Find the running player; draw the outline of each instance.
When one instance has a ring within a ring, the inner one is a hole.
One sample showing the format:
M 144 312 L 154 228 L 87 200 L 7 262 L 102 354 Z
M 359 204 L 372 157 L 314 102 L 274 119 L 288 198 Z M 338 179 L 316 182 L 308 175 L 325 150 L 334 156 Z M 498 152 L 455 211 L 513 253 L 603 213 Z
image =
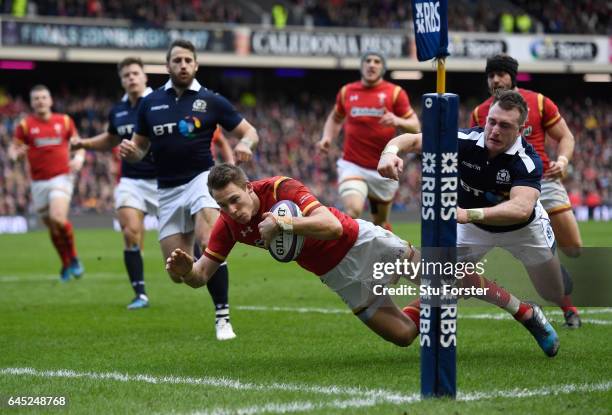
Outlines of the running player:
M 15 161 L 27 154 L 32 182 L 31 189 L 34 208 L 49 231 L 52 242 L 61 259 L 60 281 L 65 282 L 72 276 L 79 278 L 83 275 L 84 269 L 77 255 L 72 224 L 68 218 L 69 208 L 74 186 L 74 173 L 81 169 L 85 160 L 83 150 L 76 151 L 74 157 L 70 159 L 69 143 L 71 138 L 78 136 L 73 120 L 66 114 L 52 113 L 53 102 L 49 89 L 43 85 L 35 85 L 30 92 L 30 103 L 33 113 L 22 120 L 16 127 L 13 141 L 9 148 L 9 157 Z
M 579 230 L 566 189 L 561 182 L 561 178 L 567 173 L 567 168 L 573 154 L 575 142 L 572 134 L 554 102 L 540 93 L 516 87 L 516 78 L 519 63 L 509 55 L 494 55 L 487 60 L 486 70 L 488 86 L 492 97 L 496 91 L 511 90 L 518 91 L 527 103 L 529 110 L 528 117 L 522 135 L 533 146 L 543 162 L 543 178 L 541 184 L 540 200 L 550 219 L 558 246 L 568 256 L 575 257 L 579 255 L 582 247 L 582 242 Z M 565 297 L 562 306 L 567 328 L 580 328 L 581 322 L 577 309 L 571 302 L 572 281 L 566 269 L 562 267 Z M 493 98 L 491 97 L 473 109 L 471 116 L 471 126 L 484 127 Z M 557 161 L 550 160 L 545 149 L 545 138 L 558 142 Z
M 150 152 L 138 163 L 121 163 L 121 177 L 114 193 L 115 205 L 124 240 L 124 262 L 135 297 L 126 307 L 130 310 L 141 309 L 149 306 L 149 300 L 145 290 L 143 257 L 141 253 L 145 234 L 144 219 L 146 214 L 157 216 L 158 207 L 156 173 Z M 120 143 L 122 138 L 130 138 L 133 132 L 138 104 L 141 98 L 151 93 L 152 89 L 147 87 L 147 78 L 140 58 L 128 57 L 118 63 L 118 73 L 125 95 L 109 112 L 107 131 L 89 139 L 72 139 L 72 147 L 98 151 L 109 151 Z
M 380 52 L 369 51 L 363 55 L 361 61 L 361 80 L 343 86 L 337 94 L 335 106 L 325 122 L 322 139 L 317 143 L 320 151 L 327 152 L 344 125 L 344 148 L 342 157 L 337 163 L 339 190 L 345 212 L 354 219 L 361 216 L 366 198 L 368 199 L 374 223 L 390 230 L 388 219 L 392 201 L 398 187 L 398 183 L 380 176 L 376 170 L 380 153 L 390 139 L 398 133 L 398 128 L 402 132 L 420 132 L 420 124 L 416 114 L 411 107 L 407 93 L 399 86 L 383 80 L 386 67 L 385 58 Z
M 208 170 L 214 163 L 211 154 L 211 142 L 213 133 L 218 124 L 231 134 L 242 138 L 234 149 L 238 163 L 252 158 L 252 148 L 257 144 L 258 136 L 255 128 L 239 114 L 225 98 L 201 86 L 195 77 L 198 67 L 195 48 L 191 42 L 179 39 L 171 43 L 166 56 L 167 68 L 171 79 L 162 87 L 143 99 L 139 106 L 134 134 L 131 140 L 124 139 L 119 147 L 122 158 L 130 162 L 140 161 L 151 148 L 156 169 L 160 210 L 159 215 L 159 240 L 165 259 L 176 247 L 188 252 L 193 252 L 194 236 L 199 249 L 206 249 L 212 226 L 219 215 L 217 204 L 207 192 L 206 185 Z M 222 287 L 223 296 L 214 299 L 216 306 L 216 324 L 217 338 L 221 340 L 232 339 L 235 335 L 229 319 L 229 307 L 227 295 L 228 283 L 227 265 L 223 263 L 210 282 Z

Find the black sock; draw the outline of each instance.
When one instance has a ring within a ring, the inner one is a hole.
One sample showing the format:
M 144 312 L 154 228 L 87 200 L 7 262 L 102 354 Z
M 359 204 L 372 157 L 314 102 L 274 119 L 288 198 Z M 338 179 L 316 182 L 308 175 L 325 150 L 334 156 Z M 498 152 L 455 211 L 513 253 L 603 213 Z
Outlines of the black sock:
M 566 296 L 571 294 L 573 290 L 573 281 L 570 275 L 566 269 L 562 264 L 561 266 L 561 270 L 563 279 L 564 287 L 564 295 L 567 295 Z
M 208 282 L 206 285 L 214 303 L 216 315 L 216 321 L 222 318 L 229 320 L 228 288 L 228 273 L 227 264 L 222 264 Z
M 143 261 L 140 249 L 137 247 L 124 250 L 124 261 L 130 280 L 132 286 L 136 295 L 145 295 L 144 270 Z

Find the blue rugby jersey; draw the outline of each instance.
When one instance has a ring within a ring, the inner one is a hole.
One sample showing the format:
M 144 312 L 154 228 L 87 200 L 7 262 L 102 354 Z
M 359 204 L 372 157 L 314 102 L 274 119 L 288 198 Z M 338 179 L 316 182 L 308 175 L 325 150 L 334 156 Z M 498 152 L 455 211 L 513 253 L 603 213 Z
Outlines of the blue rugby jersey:
M 490 160 L 485 145 L 484 129 L 478 127 L 469 129 L 459 129 L 458 136 L 459 179 L 458 202 L 460 207 L 466 209 L 473 208 L 492 207 L 509 199 L 511 188 L 515 186 L 528 186 L 540 190 L 540 183 L 543 169 L 541 160 L 531 145 L 522 137 L 518 137 L 515 143 L 505 152 Z M 535 205 L 530 217 L 525 223 L 503 226 L 497 226 L 474 223 L 478 227 L 491 232 L 505 232 L 519 229 L 531 223 L 535 216 Z
M 152 88 L 147 87 L 142 96 L 133 107 L 126 94 L 119 103 L 114 106 L 109 113 L 107 132 L 123 139 L 131 139 L 137 117 L 138 107 L 143 98 L 153 92 Z M 140 162 L 132 163 L 122 160 L 121 171 L 121 177 L 137 179 L 155 179 L 157 175 L 151 152 L 150 150 Z
M 153 156 L 157 170 L 158 187 L 162 188 L 175 187 L 187 183 L 198 175 L 215 165 L 211 152 L 211 142 L 214 131 L 218 123 L 227 131 L 235 130 L 243 118 L 229 102 L 226 98 L 203 87 L 194 79 L 191 86 L 178 98 L 170 80 L 166 84 L 143 99 L 139 107 L 135 132 L 150 139 Z

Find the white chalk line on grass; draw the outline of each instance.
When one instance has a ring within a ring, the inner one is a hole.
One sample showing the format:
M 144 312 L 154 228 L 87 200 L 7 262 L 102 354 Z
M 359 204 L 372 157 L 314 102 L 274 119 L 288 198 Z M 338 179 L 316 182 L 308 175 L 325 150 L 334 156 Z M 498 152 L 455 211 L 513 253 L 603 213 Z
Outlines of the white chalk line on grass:
M 200 385 L 247 391 L 262 391 L 266 392 L 281 391 L 311 393 L 332 396 L 348 395 L 351 399 L 337 399 L 327 402 L 298 401 L 286 403 L 270 403 L 265 405 L 231 409 L 223 408 L 194 412 L 193 415 L 219 415 L 232 414 L 251 415 L 267 413 L 286 413 L 310 411 L 320 409 L 341 409 L 371 407 L 380 404 L 392 404 L 401 405 L 414 403 L 420 400 L 420 395 L 415 393 L 408 395 L 380 389 L 367 389 L 356 387 L 347 387 L 282 383 L 258 384 L 225 378 L 206 377 L 200 378 L 172 376 L 157 376 L 145 374 L 132 375 L 115 372 L 100 373 L 92 372 L 79 372 L 67 369 L 49 370 L 39 370 L 31 368 L 1 368 L 0 375 L 11 376 L 29 376 L 49 378 L 81 378 L 95 380 L 107 380 L 123 382 L 140 382 L 154 384 L 167 384 Z M 518 389 L 483 392 L 474 392 L 458 393 L 457 401 L 473 401 L 500 398 L 524 398 L 581 392 L 599 392 L 612 390 L 612 381 L 605 381 L 594 384 L 570 384 L 549 386 L 536 389 Z
M 269 413 L 282 414 L 297 412 L 304 412 L 325 409 L 336 409 L 363 408 L 388 403 L 402 405 L 412 404 L 421 400 L 419 394 L 408 395 L 406 400 L 400 403 L 392 402 L 386 402 L 382 399 L 373 397 L 361 399 L 337 400 L 326 402 L 297 401 L 286 403 L 272 403 L 264 405 L 230 409 L 223 408 L 193 412 L 189 415 L 253 415 Z M 557 385 L 534 389 L 517 389 L 482 392 L 474 392 L 458 393 L 456 401 L 466 402 L 495 399 L 499 398 L 506 399 L 528 398 L 555 395 L 575 393 L 604 392 L 612 390 L 612 380 L 595 384 L 573 384 Z
M 204 377 L 200 378 L 172 376 L 156 376 L 145 374 L 137 374 L 133 375 L 115 372 L 98 373 L 94 372 L 79 372 L 67 369 L 49 370 L 41 370 L 21 367 L 23 368 L 0 368 L 0 375 L 27 376 L 50 378 L 79 378 L 97 380 L 108 380 L 122 382 L 140 382 L 154 384 L 200 385 L 247 391 L 275 391 L 309 393 L 336 396 L 346 395 L 356 397 L 367 397 L 380 399 L 386 402 L 395 402 L 400 403 L 408 401 L 414 398 L 396 392 L 379 389 L 369 389 L 354 387 L 344 387 L 332 385 L 311 385 L 288 383 L 281 383 L 259 384 L 247 382 L 221 377 Z
M 250 311 L 273 312 L 317 313 L 322 314 L 350 314 L 350 310 L 344 309 L 318 308 L 300 307 L 285 307 L 247 306 L 235 306 L 236 309 Z M 510 320 L 513 318 L 506 313 L 467 314 L 461 313 L 458 318 L 463 319 L 488 320 Z M 608 314 L 612 313 L 612 308 L 585 309 L 580 312 L 584 315 L 591 314 Z M 612 320 L 584 319 L 583 317 L 582 322 L 597 325 L 612 325 Z M 555 310 L 547 310 L 545 314 L 550 315 L 561 316 L 563 312 Z

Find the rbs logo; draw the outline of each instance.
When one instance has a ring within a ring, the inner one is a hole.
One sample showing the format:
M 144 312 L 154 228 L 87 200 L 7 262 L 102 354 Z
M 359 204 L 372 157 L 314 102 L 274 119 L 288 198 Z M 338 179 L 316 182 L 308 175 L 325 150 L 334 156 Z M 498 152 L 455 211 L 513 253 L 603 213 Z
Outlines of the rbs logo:
M 439 12 L 439 2 L 433 2 L 429 2 L 415 3 L 416 11 L 416 16 L 415 20 L 417 28 L 417 33 L 428 33 L 439 32 L 441 28 L 441 20 Z

